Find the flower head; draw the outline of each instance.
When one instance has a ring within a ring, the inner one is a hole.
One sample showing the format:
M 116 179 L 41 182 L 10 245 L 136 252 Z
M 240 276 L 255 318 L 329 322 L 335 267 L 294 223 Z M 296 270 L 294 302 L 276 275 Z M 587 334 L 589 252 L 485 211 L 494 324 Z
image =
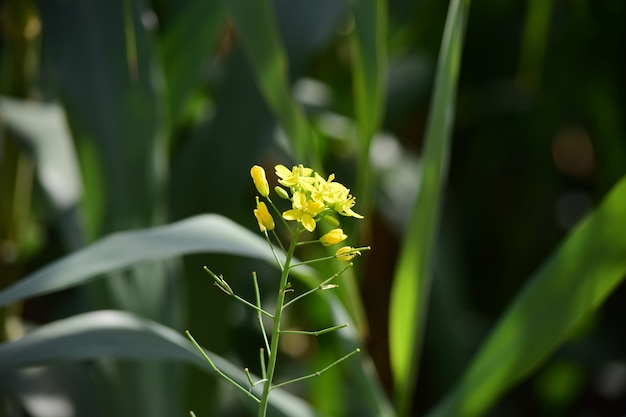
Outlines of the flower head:
M 250 172 L 256 188 L 259 193 L 262 197 L 267 197 L 269 194 L 269 186 L 268 182 L 266 178 L 265 171 L 261 166 L 253 165 Z
M 333 173 L 326 179 L 313 170 L 302 165 L 293 166 L 291 170 L 283 165 L 276 165 L 275 169 L 281 185 L 288 188 L 292 195 L 292 209 L 283 213 L 283 217 L 288 220 L 296 220 L 302 223 L 307 230 L 313 231 L 315 227 L 316 216 L 325 217 L 331 212 L 335 212 L 343 216 L 350 216 L 360 219 L 364 217 L 352 210 L 356 200 L 345 186 L 334 181 L 335 177 Z
M 347 236 L 341 228 L 337 228 L 330 231 L 324 235 L 320 238 L 320 242 L 325 246 L 330 246 L 341 242 L 347 238 Z
M 254 215 L 256 218 L 261 232 L 265 232 L 268 230 L 272 230 L 275 228 L 275 224 L 273 218 L 269 212 L 267 207 L 264 202 L 258 202 L 257 207 L 254 211 Z

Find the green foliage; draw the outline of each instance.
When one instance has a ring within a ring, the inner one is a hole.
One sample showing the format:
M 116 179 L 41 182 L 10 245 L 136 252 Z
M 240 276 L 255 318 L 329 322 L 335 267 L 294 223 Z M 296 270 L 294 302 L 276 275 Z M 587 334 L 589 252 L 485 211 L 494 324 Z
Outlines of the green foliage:
M 250 166 L 307 163 L 320 172 L 335 173 L 357 198 L 356 210 L 367 218 L 362 224 L 345 219 L 349 245 L 372 245 L 353 275 L 342 276 L 337 291 L 325 291 L 285 317 L 291 328 L 324 328 L 352 321 L 358 325 L 310 339 L 296 334 L 282 353 L 277 382 L 312 373 L 359 346 L 364 352 L 291 391 L 277 390 L 269 413 L 278 416 L 491 416 L 616 415 L 624 409 L 625 383 L 608 378 L 606 369 L 623 369 L 621 319 L 624 315 L 626 172 L 623 81 L 624 3 L 475 2 L 469 14 L 469 1 L 352 0 L 348 1 L 134 0 L 4 0 L 0 10 L 0 415 L 37 417 L 36 394 L 52 387 L 56 400 L 74 406 L 77 415 L 158 416 L 185 415 L 190 408 L 199 416 L 254 416 L 255 405 L 222 385 L 183 334 L 188 328 L 225 373 L 246 384 L 243 368 L 259 361 L 251 346 L 263 346 L 253 315 L 232 306 L 201 269 L 207 264 L 248 299 L 254 299 L 250 270 L 257 271 L 262 294 L 271 294 L 279 281 L 271 253 L 257 232 Z M 296 267 L 292 284 L 300 292 L 314 287 L 336 271 L 333 264 Z M 321 248 L 295 254 L 305 259 L 327 255 Z

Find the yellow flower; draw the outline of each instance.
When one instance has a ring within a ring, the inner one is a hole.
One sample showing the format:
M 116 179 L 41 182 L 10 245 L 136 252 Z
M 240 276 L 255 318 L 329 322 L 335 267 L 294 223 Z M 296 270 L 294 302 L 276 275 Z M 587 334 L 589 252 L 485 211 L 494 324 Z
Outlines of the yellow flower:
M 302 190 L 311 191 L 316 178 L 311 176 L 315 172 L 310 168 L 304 167 L 303 165 L 293 166 L 292 171 L 283 165 L 275 165 L 276 175 L 280 178 L 278 182 L 284 186 L 292 188 L 292 190 Z
M 330 246 L 341 242 L 347 238 L 347 235 L 342 232 L 344 231 L 340 228 L 338 228 L 330 231 L 324 235 L 320 238 L 320 242 L 325 246 Z
M 293 194 L 292 201 L 292 209 L 288 210 L 283 213 L 283 217 L 287 220 L 296 220 L 302 224 L 306 230 L 310 232 L 314 231 L 316 227 L 315 217 L 325 208 L 324 204 L 319 202 L 308 200 L 304 193 L 297 191 Z
M 260 166 L 254 165 L 250 172 L 256 188 L 259 193 L 262 197 L 267 197 L 269 194 L 269 185 L 265 173 L 264 169 Z
M 323 201 L 325 205 L 343 216 L 351 216 L 360 219 L 364 217 L 351 209 L 356 204 L 356 198 L 349 194 L 350 190 L 341 184 L 333 181 L 334 179 L 334 173 L 329 176 L 328 180 L 325 180 L 317 174 L 318 178 L 315 189 L 311 193 L 313 199 L 317 201 Z
M 362 254 L 354 248 L 350 246 L 344 246 L 336 251 L 335 256 L 338 260 L 347 261 L 352 259 L 356 256 Z
M 258 202 L 257 207 L 254 211 L 254 215 L 256 218 L 261 232 L 264 232 L 268 230 L 274 230 L 275 226 L 273 218 L 269 212 L 267 207 L 264 202 Z

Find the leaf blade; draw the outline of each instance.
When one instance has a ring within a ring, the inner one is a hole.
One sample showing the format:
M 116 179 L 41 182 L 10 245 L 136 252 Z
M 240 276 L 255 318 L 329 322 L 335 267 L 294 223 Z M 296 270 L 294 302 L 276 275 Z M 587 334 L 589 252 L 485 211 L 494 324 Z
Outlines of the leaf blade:
M 511 305 L 471 363 L 455 390 L 430 413 L 429 417 L 456 416 L 468 417 L 482 415 L 505 391 L 530 373 L 534 368 L 567 339 L 578 323 L 591 314 L 623 279 L 626 272 L 626 224 L 622 222 L 626 198 L 626 176 L 611 191 L 597 209 L 578 225 L 575 229 L 533 276 Z
M 213 214 L 206 214 L 193 217 L 167 225 L 145 229 L 115 233 L 83 249 L 73 253 L 31 274 L 0 293 L 0 306 L 23 299 L 56 291 L 87 282 L 99 274 L 119 269 L 143 261 L 192 253 L 207 252 L 226 253 L 256 258 L 273 262 L 274 258 L 266 242 L 255 234 L 222 216 Z
M 104 356 L 122 359 L 145 360 L 171 360 L 187 362 L 211 374 L 214 372 L 188 340 L 173 329 L 131 313 L 113 310 L 102 310 L 77 315 L 48 324 L 34 330 L 19 340 L 0 345 L 0 370 L 4 370 L 31 365 L 68 360 L 96 359 Z M 280 389 L 275 389 L 270 398 L 270 405 L 283 416 L 301 416 L 312 417 L 316 415 L 304 401 Z M 207 352 L 217 367 L 232 376 L 238 382 L 246 386 L 248 380 L 244 372 L 226 360 L 211 352 Z
M 431 280 L 431 264 L 444 183 L 447 175 L 448 156 L 450 152 L 451 130 L 454 118 L 454 100 L 459 71 L 465 21 L 469 6 L 469 1 L 452 0 L 450 4 L 437 69 L 430 113 L 425 134 L 425 147 L 423 153 L 423 174 L 419 192 L 394 275 L 391 298 L 389 323 L 390 327 L 390 356 L 394 382 L 397 411 L 400 416 L 408 415 L 418 369 Z

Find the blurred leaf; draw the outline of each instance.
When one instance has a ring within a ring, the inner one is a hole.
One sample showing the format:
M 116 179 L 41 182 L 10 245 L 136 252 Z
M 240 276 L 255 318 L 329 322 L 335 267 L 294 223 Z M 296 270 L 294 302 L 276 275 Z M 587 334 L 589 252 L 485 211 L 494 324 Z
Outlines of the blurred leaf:
M 303 163 L 316 165 L 317 156 L 314 147 L 312 130 L 301 108 L 292 97 L 290 87 L 285 50 L 279 35 L 271 0 L 262 0 L 251 2 L 243 0 L 225 0 L 225 6 L 234 22 L 244 49 L 248 58 L 261 93 L 294 146 L 297 159 Z
M 165 158 L 166 121 L 159 67 L 153 59 L 151 43 L 139 16 L 138 4 L 131 0 L 126 3 L 101 0 L 69 1 L 37 1 L 45 37 L 43 51 L 54 77 L 79 149 L 87 143 L 94 148 L 102 173 L 103 184 L 85 184 L 86 199 L 91 199 L 93 193 L 104 193 L 102 212 L 106 218 L 95 220 L 99 227 L 95 234 L 161 223 L 164 217 L 164 187 L 167 176 L 167 166 Z
M 522 291 L 516 298 L 482 347 L 457 386 L 437 408 L 430 413 L 429 417 L 453 416 L 458 417 L 470 417 L 482 415 L 509 389 L 525 377 L 561 345 L 565 342 L 575 329 L 598 308 L 624 278 L 626 274 L 626 224 L 623 220 L 626 209 L 626 177 L 623 177 L 594 212 L 582 221 L 541 268 L 536 272 Z
M 46 104 L 14 99 L 6 97 L 0 97 L 0 121 L 7 126 L 33 155 L 38 179 L 54 210 L 59 217 L 61 228 L 68 246 L 72 248 L 78 247 L 82 244 L 83 238 L 80 221 L 76 211 L 82 197 L 83 191 L 81 175 L 71 134 L 62 108 L 56 104 Z
M 75 361 L 108 357 L 125 359 L 187 362 L 214 375 L 213 370 L 187 339 L 173 329 L 130 313 L 112 310 L 85 313 L 51 323 L 34 330 L 18 340 L 0 345 L 0 370 L 7 370 L 57 361 Z M 270 398 L 270 405 L 282 416 L 300 417 L 316 415 L 304 401 L 280 389 L 274 389 Z M 206 351 L 217 367 L 244 386 L 249 383 L 243 371 L 217 355 Z
M 168 87 L 170 113 L 172 124 L 175 125 L 181 114 L 187 99 L 195 84 L 199 81 L 203 66 L 207 64 L 211 58 L 223 20 L 221 4 L 218 0 L 195 0 L 187 3 L 185 7 L 165 29 L 161 42 L 162 59 Z
M 526 88 L 535 89 L 540 85 L 546 48 L 549 37 L 550 23 L 552 11 L 552 0 L 531 0 L 527 2 L 527 14 L 524 20 L 524 29 L 519 60 L 518 77 Z
M 408 415 L 417 378 L 425 320 L 430 292 L 432 261 L 443 188 L 447 174 L 451 135 L 454 118 L 455 94 L 459 71 L 465 22 L 470 1 L 452 0 L 450 5 L 441 47 L 429 117 L 426 129 L 423 156 L 422 181 L 410 224 L 395 271 L 391 297 L 390 314 L 390 355 L 398 415 L 403 416 Z
M 57 211 L 62 211 L 75 207 L 80 201 L 82 194 L 82 187 L 80 173 L 71 135 L 66 121 L 63 109 L 56 104 L 46 104 L 14 99 L 7 97 L 0 97 L 0 121 L 13 131 L 33 153 L 40 183 Z
M 93 279 L 99 274 L 114 271 L 141 261 L 151 260 L 191 253 L 208 252 L 226 253 L 266 260 L 272 262 L 274 258 L 265 241 L 255 234 L 222 216 L 208 214 L 194 217 L 168 225 L 135 231 L 119 232 L 102 239 L 82 250 L 73 253 L 24 278 L 19 282 L 0 293 L 0 306 L 16 301 L 82 284 Z M 303 273 L 310 270 L 300 267 L 298 272 Z
M 365 205 L 370 205 L 369 197 L 372 184 L 369 173 L 369 155 L 370 145 L 373 135 L 379 130 L 382 117 L 384 113 L 387 63 L 387 15 L 386 2 L 379 0 L 350 0 L 355 26 L 350 37 L 353 57 L 352 58 L 354 102 L 358 130 L 359 148 L 359 195 Z

